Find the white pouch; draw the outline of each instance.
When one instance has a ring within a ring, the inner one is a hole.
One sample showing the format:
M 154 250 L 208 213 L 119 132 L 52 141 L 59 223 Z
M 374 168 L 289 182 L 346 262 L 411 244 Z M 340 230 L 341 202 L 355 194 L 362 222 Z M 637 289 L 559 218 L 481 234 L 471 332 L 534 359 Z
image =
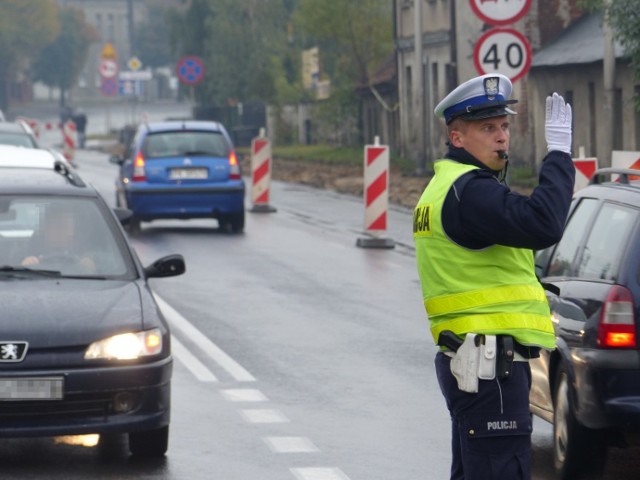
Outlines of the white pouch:
M 477 393 L 478 389 L 478 369 L 480 349 L 475 343 L 476 334 L 468 333 L 463 343 L 459 348 L 451 361 L 450 368 L 457 381 L 460 390 L 471 393 Z
M 478 378 L 485 380 L 491 380 L 495 378 L 496 366 L 497 344 L 497 337 L 494 335 L 484 335 L 484 344 L 479 345 L 479 351 Z

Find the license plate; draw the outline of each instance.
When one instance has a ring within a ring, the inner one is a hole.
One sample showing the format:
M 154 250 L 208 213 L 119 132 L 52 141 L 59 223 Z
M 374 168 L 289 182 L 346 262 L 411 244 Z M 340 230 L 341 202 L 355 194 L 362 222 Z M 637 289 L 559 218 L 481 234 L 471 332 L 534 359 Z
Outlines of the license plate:
M 64 398 L 64 381 L 63 377 L 32 377 L 30 378 L 20 378 L 0 379 L 0 401 L 44 400 L 60 400 Z
M 175 168 L 170 170 L 170 180 L 195 179 L 206 179 L 208 175 L 208 170 L 205 168 Z

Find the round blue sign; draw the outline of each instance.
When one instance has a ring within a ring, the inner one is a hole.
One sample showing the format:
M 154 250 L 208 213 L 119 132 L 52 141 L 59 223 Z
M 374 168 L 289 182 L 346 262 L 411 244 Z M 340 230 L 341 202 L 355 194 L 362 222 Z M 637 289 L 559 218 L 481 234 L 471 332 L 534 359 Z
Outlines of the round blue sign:
M 193 56 L 187 56 L 182 58 L 177 62 L 176 71 L 179 81 L 187 85 L 194 85 L 203 80 L 205 71 L 203 62 L 199 57 Z

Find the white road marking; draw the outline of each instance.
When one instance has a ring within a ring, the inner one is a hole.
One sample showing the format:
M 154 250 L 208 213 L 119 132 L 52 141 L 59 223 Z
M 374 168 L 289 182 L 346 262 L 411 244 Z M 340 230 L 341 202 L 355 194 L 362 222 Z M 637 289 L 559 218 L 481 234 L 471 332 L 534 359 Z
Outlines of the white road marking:
M 311 441 L 311 440 L 305 437 L 265 437 L 263 439 L 273 453 L 310 453 L 319 452 L 319 450 Z
M 290 470 L 298 480 L 350 480 L 342 471 L 337 468 L 310 467 L 308 468 L 292 468 Z
M 250 409 L 238 411 L 247 423 L 286 423 L 290 421 L 281 411 L 273 409 Z
M 251 374 L 210 340 L 160 297 L 154 293 L 155 299 L 171 326 L 179 330 L 199 346 L 205 354 L 211 358 L 230 374 L 235 380 L 245 382 L 252 382 L 257 380 Z
M 171 339 L 172 351 L 175 357 L 188 368 L 198 380 L 202 382 L 217 382 L 218 380 L 212 372 L 201 362 L 181 343 L 172 335 Z
M 221 391 L 222 395 L 229 401 L 236 402 L 264 402 L 269 400 L 260 390 L 254 389 L 226 389 Z

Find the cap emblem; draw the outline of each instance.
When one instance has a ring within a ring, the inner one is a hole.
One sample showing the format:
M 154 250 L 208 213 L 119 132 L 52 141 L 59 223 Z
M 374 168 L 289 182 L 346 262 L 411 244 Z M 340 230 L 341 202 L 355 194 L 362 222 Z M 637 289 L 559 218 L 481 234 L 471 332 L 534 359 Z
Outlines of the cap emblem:
M 489 77 L 484 79 L 484 89 L 485 93 L 489 99 L 489 100 L 493 100 L 499 92 L 499 77 Z

